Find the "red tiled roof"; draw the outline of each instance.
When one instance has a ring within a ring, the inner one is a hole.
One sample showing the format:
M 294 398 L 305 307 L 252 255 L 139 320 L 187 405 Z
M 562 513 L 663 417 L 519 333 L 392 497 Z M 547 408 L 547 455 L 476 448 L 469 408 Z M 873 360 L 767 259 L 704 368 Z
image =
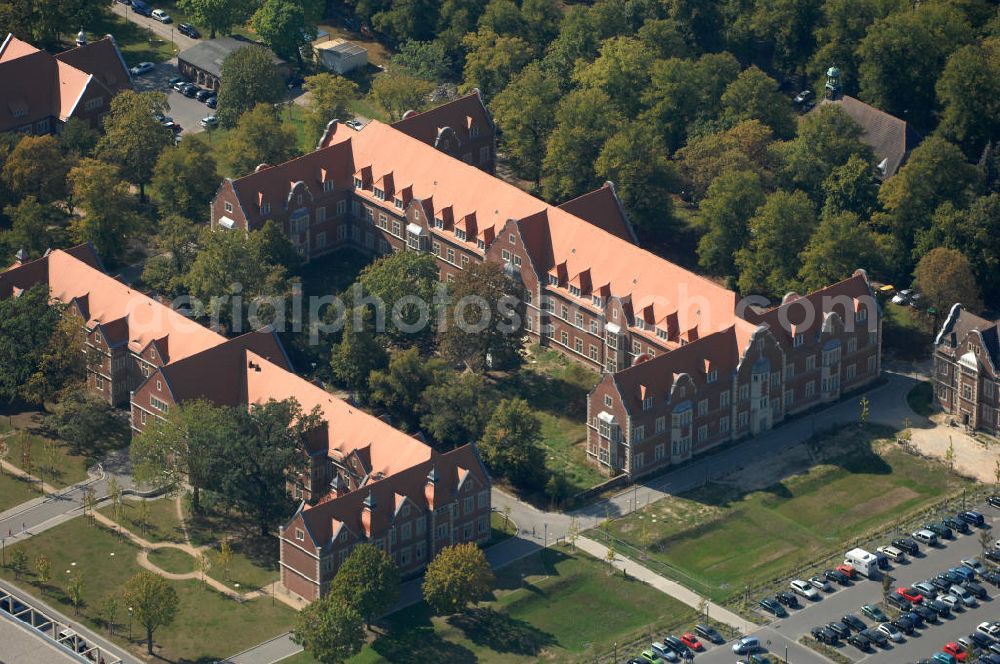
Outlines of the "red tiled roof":
M 91 74 L 113 94 L 132 88 L 131 75 L 113 38 L 109 35 L 97 40 L 60 53 L 55 56 L 57 60 L 77 69 Z
M 600 188 L 559 205 L 559 208 L 591 223 L 608 232 L 634 244 L 639 244 L 634 231 L 622 207 L 611 182 L 606 182 Z
M 461 139 L 467 139 L 469 129 L 473 124 L 479 126 L 482 133 L 493 128 L 491 117 L 487 111 L 477 90 L 473 90 L 469 94 L 421 113 L 415 113 L 390 125 L 394 128 L 431 146 L 435 144 L 441 129 L 448 127 L 454 130 Z
M 317 406 L 322 417 L 328 424 L 328 445 L 331 456 L 342 459 L 352 452 L 369 448 L 372 474 L 390 475 L 432 458 L 432 448 L 360 409 L 248 349 L 247 358 L 257 366 L 247 372 L 247 403 L 263 403 L 270 399 L 281 400 L 294 397 L 307 413 Z

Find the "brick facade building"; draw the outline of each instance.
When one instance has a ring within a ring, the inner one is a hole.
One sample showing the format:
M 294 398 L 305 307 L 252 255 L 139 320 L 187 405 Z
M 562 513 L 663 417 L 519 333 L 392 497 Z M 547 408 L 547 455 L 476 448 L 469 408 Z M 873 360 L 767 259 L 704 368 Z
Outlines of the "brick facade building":
M 405 576 L 419 572 L 442 546 L 458 542 L 485 542 L 490 537 L 490 478 L 472 444 L 443 454 L 295 374 L 277 335 L 268 328 L 227 339 L 106 275 L 91 247 L 83 245 L 72 249 L 51 251 L 39 260 L 16 264 L 0 273 L 0 298 L 16 297 L 33 286 L 46 285 L 54 299 L 68 305 L 67 315 L 77 317 L 86 333 L 89 388 L 115 406 L 129 405 L 132 429 L 137 433 L 184 401 L 200 399 L 227 406 L 244 406 L 294 398 L 305 412 L 319 411 L 323 424 L 311 433 L 303 454 L 308 458 L 303 472 L 288 475 L 288 491 L 301 502 L 297 513 L 280 531 L 282 579 L 289 591 L 311 600 L 324 591 L 351 548 L 360 542 L 372 542 L 395 558 Z
M 789 295 L 780 306 L 766 311 L 748 311 L 729 328 L 618 372 L 605 374 L 588 398 L 588 455 L 610 472 L 637 477 L 686 460 L 717 445 L 768 430 L 789 416 L 834 400 L 871 382 L 880 374 L 881 327 L 877 305 L 863 271 L 849 279 L 803 297 Z
M 111 98 L 120 91 L 132 88 L 131 75 L 113 38 L 109 35 L 89 44 L 81 33 L 76 47 L 55 55 L 40 50 L 9 34 L 0 43 L 0 125 L 0 132 L 12 131 L 40 135 L 59 133 L 70 118 L 77 118 L 86 122 L 94 129 L 101 129 L 101 118 L 109 111 Z
M 934 342 L 934 373 L 933 380 L 936 403 L 960 424 L 996 435 L 1000 434 L 1000 321 L 990 321 L 965 311 L 960 304 L 954 304 Z

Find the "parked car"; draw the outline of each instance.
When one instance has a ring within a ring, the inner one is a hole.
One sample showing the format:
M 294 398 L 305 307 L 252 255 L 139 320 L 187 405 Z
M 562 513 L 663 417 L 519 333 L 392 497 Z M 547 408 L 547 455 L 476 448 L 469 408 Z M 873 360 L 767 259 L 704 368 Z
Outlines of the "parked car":
M 890 570 L 891 566 L 889 557 L 884 554 L 880 552 L 875 552 L 874 554 L 876 561 L 876 565 L 880 571 L 886 571 Z
M 859 632 L 880 647 L 885 647 L 888 643 L 888 639 L 885 634 L 874 628 L 870 628 Z
M 840 585 L 844 586 L 848 585 L 850 580 L 846 574 L 837 569 L 828 569 L 824 571 L 824 576 L 828 579 L 837 583 Z
M 935 664 L 956 664 L 956 659 L 952 655 L 942 652 L 936 652 L 932 657 L 932 662 Z
M 204 103 L 209 108 L 213 110 L 217 108 L 217 97 L 214 93 L 213 95 L 206 99 Z
M 153 70 L 155 66 L 152 62 L 141 62 L 130 69 L 130 73 L 134 76 L 140 76 L 149 72 Z
M 923 601 L 923 597 L 920 592 L 911 587 L 900 587 L 896 589 L 896 593 L 911 603 L 919 603 Z
M 870 604 L 862 606 L 861 610 L 863 614 L 877 622 L 884 622 L 888 621 L 888 618 L 880 608 Z
M 988 569 L 980 575 L 983 581 L 991 584 L 997 587 L 1000 587 L 1000 570 L 992 570 Z
M 780 591 L 776 593 L 775 597 L 783 606 L 790 608 L 798 608 L 800 605 L 797 597 L 793 593 L 786 591 Z
M 141 0 L 132 0 L 131 5 L 134 12 L 143 16 L 150 17 L 152 13 L 152 8 L 147 4 Z
M 345 125 L 355 130 L 360 131 L 365 125 L 361 122 L 355 119 L 345 121 Z
M 653 642 L 650 647 L 650 650 L 662 660 L 673 662 L 679 661 L 679 655 L 672 649 L 664 643 L 660 642 Z
M 182 23 L 178 25 L 178 30 L 180 33 L 193 39 L 199 39 L 201 35 L 199 31 L 195 27 L 190 24 L 186 23 Z
M 904 597 L 898 594 L 893 593 L 888 595 L 886 598 L 886 603 L 891 606 L 901 611 L 907 610 L 912 604 Z
M 169 79 L 167 83 L 168 88 L 172 88 L 178 83 L 184 81 L 183 77 L 179 76 L 176 76 Z
M 963 581 L 972 581 L 975 579 L 976 573 L 974 569 L 963 564 L 949 569 L 949 572 L 957 575 L 962 578 Z
M 938 615 L 936 611 L 923 603 L 918 605 L 913 605 L 911 610 L 921 616 L 922 619 L 926 622 L 936 621 L 938 619 Z
M 836 566 L 835 570 L 843 574 L 850 580 L 854 580 L 857 573 L 855 569 L 851 564 L 843 563 Z
M 968 651 L 960 644 L 956 642 L 949 642 L 942 648 L 942 652 L 952 655 L 958 662 L 965 662 L 968 656 Z
M 816 600 L 820 597 L 817 591 L 808 582 L 798 579 L 796 579 L 790 582 L 790 586 L 793 592 L 810 600 Z
M 988 633 L 980 631 L 977 627 L 977 630 L 970 634 L 968 638 L 971 643 L 975 644 L 975 646 L 981 649 L 988 649 L 995 641 Z
M 866 623 L 855 614 L 851 613 L 847 613 L 841 619 L 841 621 L 849 626 L 856 631 L 860 631 L 866 629 L 867 627 Z
M 839 621 L 833 621 L 828 624 L 827 627 L 828 628 L 838 635 L 839 638 L 843 639 L 847 637 L 851 634 L 851 629 L 846 623 Z
M 990 638 L 994 641 L 1000 641 L 1000 623 L 994 622 L 982 622 L 976 627 L 976 631 Z
M 813 95 L 812 91 L 807 89 L 800 92 L 793 98 L 793 102 L 797 105 L 801 105 L 807 102 L 812 99 Z
M 914 623 L 903 615 L 901 615 L 890 621 L 890 624 L 898 629 L 906 635 L 911 635 L 915 628 Z
M 885 635 L 890 640 L 894 642 L 902 642 L 904 639 L 902 632 L 890 622 L 883 622 L 878 626 L 877 630 Z
M 913 539 L 917 540 L 917 541 L 929 546 L 935 546 L 938 542 L 938 537 L 935 532 L 926 528 L 915 531 L 912 535 Z
M 677 637 L 673 635 L 669 635 L 664 639 L 664 643 L 681 657 L 687 659 L 693 657 L 693 655 L 684 643 Z
M 954 535 L 950 528 L 942 523 L 931 522 L 924 525 L 924 529 L 929 530 L 942 539 L 952 539 Z
M 937 597 L 939 591 L 933 584 L 928 581 L 924 581 L 913 584 L 913 588 L 926 598 L 933 599 Z
M 195 97 L 198 101 L 204 102 L 209 98 L 215 95 L 215 91 L 205 89 L 201 89 L 196 92 Z
M 197 85 L 189 83 L 182 92 L 185 96 L 190 98 L 194 98 L 201 89 Z
M 724 642 L 723 638 L 716 629 L 708 625 L 702 624 L 697 624 L 694 628 L 695 634 L 715 644 L 720 644 Z
M 965 521 L 957 517 L 947 517 L 942 520 L 942 524 L 953 530 L 963 534 L 968 534 L 970 530 L 969 524 Z
M 919 546 L 915 540 L 911 538 L 898 538 L 892 541 L 892 545 L 903 551 L 910 556 L 916 556 L 919 552 Z
M 819 626 L 812 629 L 810 633 L 815 640 L 828 645 L 835 645 L 839 640 L 837 634 L 827 627 L 823 626 Z
M 681 635 L 680 639 L 691 651 L 701 651 L 705 648 L 703 645 L 694 633 L 690 632 L 686 632 Z
M 151 17 L 157 20 L 162 23 L 167 24 L 172 23 L 172 18 L 164 11 L 160 9 L 156 9 L 151 12 Z
M 954 612 L 963 610 L 963 603 L 960 598 L 950 593 L 947 593 L 940 596 L 937 601 L 943 602 L 945 604 Z
M 760 601 L 760 608 L 761 608 L 778 618 L 788 618 L 788 611 L 785 611 L 785 607 L 781 606 L 780 602 L 772 597 L 766 597 Z
M 818 575 L 816 575 L 809 578 L 809 582 L 814 588 L 828 592 L 832 592 L 833 588 L 825 578 Z
M 751 654 L 761 649 L 760 643 L 757 637 L 753 636 L 747 636 L 739 639 L 732 647 L 732 652 L 738 655 Z
M 932 584 L 936 588 L 942 593 L 946 593 L 952 584 L 952 581 L 943 575 L 939 575 L 928 580 L 928 583 Z
M 215 115 L 210 115 L 201 119 L 199 123 L 202 127 L 206 128 L 210 128 L 218 126 L 218 121 Z
M 950 606 L 939 599 L 925 599 L 922 605 L 932 610 L 941 618 L 947 617 L 951 615 L 951 611 Z
M 974 571 L 977 575 L 981 575 L 988 570 L 987 569 L 979 559 L 972 558 L 970 559 L 964 559 L 960 561 L 962 565 Z
M 663 660 L 651 649 L 647 649 L 642 652 L 640 656 L 640 661 L 650 664 L 661 664 Z
M 866 652 L 872 649 L 872 641 L 863 633 L 858 633 L 847 638 L 847 643 L 854 646 L 860 650 Z
M 917 612 L 912 608 L 908 611 L 904 612 L 902 615 L 912 622 L 915 628 L 921 628 L 925 625 L 925 620 L 923 616 L 918 612 Z
M 987 503 L 991 506 L 996 508 L 1000 508 L 1000 495 L 993 494 L 995 495 L 990 495 L 987 499 Z
M 960 585 L 979 600 L 985 600 L 988 598 L 988 594 L 985 588 L 977 582 L 972 581 L 968 581 Z
M 891 545 L 877 547 L 877 553 L 881 553 L 897 564 L 906 561 L 906 553 L 898 547 Z
M 983 514 L 974 510 L 960 512 L 958 515 L 959 518 L 973 526 L 980 527 L 985 526 L 985 518 Z
M 178 92 L 182 92 L 190 83 L 179 77 L 174 77 L 176 78 L 171 79 L 171 86 L 174 90 Z
M 995 548 L 987 552 L 982 556 L 988 560 L 995 563 L 1000 564 L 1000 549 Z

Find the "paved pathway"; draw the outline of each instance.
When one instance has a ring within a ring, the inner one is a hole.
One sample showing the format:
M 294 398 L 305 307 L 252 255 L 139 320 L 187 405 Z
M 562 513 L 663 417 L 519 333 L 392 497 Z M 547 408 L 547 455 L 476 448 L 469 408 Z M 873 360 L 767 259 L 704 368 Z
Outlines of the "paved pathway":
M 693 608 L 700 610 L 704 609 L 709 617 L 745 634 L 756 628 L 756 624 L 712 602 L 706 600 L 696 593 L 676 582 L 656 574 L 644 566 L 625 557 L 616 555 L 612 563 L 614 567 Z M 599 560 L 608 560 L 608 549 L 604 545 L 585 537 L 579 537 L 576 542 L 577 547 Z

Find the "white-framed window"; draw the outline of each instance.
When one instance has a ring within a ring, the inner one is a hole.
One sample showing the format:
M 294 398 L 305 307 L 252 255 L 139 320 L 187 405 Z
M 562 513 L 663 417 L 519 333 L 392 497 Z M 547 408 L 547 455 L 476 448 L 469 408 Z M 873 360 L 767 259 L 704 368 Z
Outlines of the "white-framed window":
M 698 442 L 704 442 L 708 437 L 708 425 L 703 425 L 698 428 L 697 437 Z
M 704 399 L 700 401 L 699 400 L 697 408 L 699 417 L 703 417 L 707 414 L 709 405 L 707 399 Z
M 609 407 L 609 408 L 613 406 L 613 400 L 612 396 L 608 395 L 604 395 L 604 401 L 605 407 Z
M 730 402 L 730 392 L 727 390 L 720 393 L 719 402 L 720 400 L 720 408 L 724 408 L 729 406 Z
M 730 421 L 728 417 L 722 417 L 719 421 L 719 428 L 720 432 L 725 433 L 729 431 L 730 427 Z
M 356 176 L 353 179 L 353 185 L 355 189 L 359 189 L 363 188 L 363 183 L 362 179 Z
M 811 371 L 815 370 L 816 356 L 814 355 L 810 355 L 806 357 L 806 371 Z
M 653 405 L 653 396 L 649 396 L 644 398 L 642 402 L 642 408 L 644 411 L 652 409 Z
M 815 394 L 815 381 L 809 381 L 805 386 L 805 398 L 812 398 Z
M 304 541 L 304 532 L 302 529 L 296 528 L 295 531 L 295 539 L 299 541 Z
M 334 184 L 333 180 L 327 180 L 323 182 L 323 190 L 326 194 L 332 192 L 334 188 Z
M 394 207 L 399 210 L 402 210 L 404 206 L 403 205 L 403 201 L 400 197 L 395 197 L 394 200 Z
M 632 442 L 637 443 L 643 441 L 645 437 L 645 429 L 644 425 L 638 425 L 633 428 Z
M 657 462 L 665 457 L 665 450 L 666 448 L 664 443 L 659 443 L 661 444 L 656 445 L 654 449 L 654 458 Z
M 260 206 L 260 212 L 263 216 L 269 214 L 271 208 L 269 202 L 262 202 Z
M 661 416 L 656 418 L 655 423 L 655 433 L 658 434 L 665 432 L 665 416 Z
M 713 370 L 715 369 L 709 371 L 706 378 L 706 382 L 710 384 L 715 382 L 717 380 L 718 374 L 717 370 Z
M 857 342 L 856 338 L 849 338 L 847 344 L 847 352 L 852 353 L 856 352 L 857 348 Z
M 99 374 L 95 375 L 95 383 L 96 389 L 103 391 L 104 389 L 104 385 L 105 381 L 104 377 Z
M 377 187 L 373 189 L 373 194 L 376 199 L 384 201 L 385 199 L 385 194 L 383 189 Z
M 794 337 L 794 346 L 797 347 L 803 345 L 804 341 L 804 333 L 797 333 Z
M 227 213 L 232 213 L 233 211 L 233 206 L 231 202 L 227 201 L 224 204 L 224 208 Z

